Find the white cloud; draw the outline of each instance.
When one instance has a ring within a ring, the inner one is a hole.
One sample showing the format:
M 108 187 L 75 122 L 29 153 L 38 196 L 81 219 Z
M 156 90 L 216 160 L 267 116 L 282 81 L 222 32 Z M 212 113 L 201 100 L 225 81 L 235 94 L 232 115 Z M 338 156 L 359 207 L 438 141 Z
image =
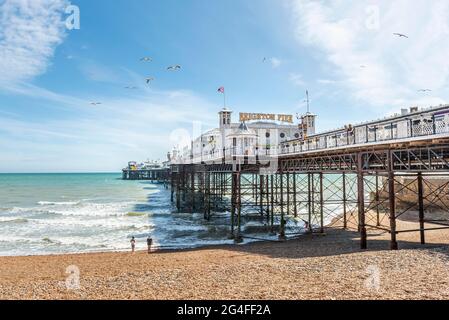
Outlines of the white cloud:
M 335 75 L 334 81 L 343 86 L 350 95 L 360 103 L 389 108 L 419 103 L 426 105 L 444 100 L 449 94 L 446 88 L 449 71 L 449 60 L 447 56 L 449 49 L 449 2 L 445 0 L 435 0 L 431 2 L 424 0 L 410 1 L 406 0 L 390 1 L 376 1 L 380 20 L 373 24 L 373 1 L 331 1 L 290 0 L 289 4 L 293 16 L 297 38 L 301 45 L 317 50 L 322 54 Z M 424 96 L 416 91 L 421 88 L 433 88 L 432 94 Z M 392 36 L 396 32 L 409 35 L 409 39 Z M 376 28 L 369 28 L 375 24 Z
M 80 66 L 80 69 L 86 78 L 93 81 L 114 83 L 119 82 L 120 78 L 114 70 L 110 68 L 97 63 L 87 62 Z
M 305 83 L 301 74 L 295 73 L 290 73 L 289 78 L 292 83 L 296 86 L 300 87 L 304 87 Z
M 68 3 L 64 0 L 6 0 L 0 3 L 0 82 L 14 82 L 27 80 L 45 72 L 54 53 L 55 47 L 63 41 L 65 34 L 64 30 L 65 26 L 63 19 L 64 9 Z
M 8 94 L 18 95 L 55 102 L 62 106 L 66 106 L 75 107 L 80 106 L 89 102 L 89 101 L 78 98 L 57 93 L 53 91 L 40 87 L 34 85 L 29 83 L 24 83 L 9 83 L 3 84 L 0 90 L 5 92 Z
M 174 131 L 192 132 L 195 120 L 203 123 L 203 131 L 209 129 L 209 125 L 218 123 L 217 107 L 193 92 L 186 90 L 165 91 L 151 90 L 137 90 L 125 97 L 97 96 L 102 105 L 92 107 L 88 102 L 75 97 L 63 95 L 35 87 L 28 86 L 22 89 L 30 96 L 41 101 L 43 105 L 55 106 L 69 110 L 76 108 L 76 117 L 72 114 L 68 117 L 63 113 L 49 116 L 36 122 L 15 117 L 12 113 L 0 116 L 0 145 L 2 145 L 2 157 L 0 157 L 0 172 L 22 171 L 117 171 L 130 160 L 140 161 L 149 158 L 162 158 L 173 146 L 173 142 L 170 138 Z M 15 159 L 12 164 L 11 159 Z
M 334 84 L 338 83 L 338 81 L 329 79 L 318 79 L 317 82 L 321 84 L 327 85 Z
M 269 59 L 270 62 L 273 68 L 278 68 L 282 63 L 282 62 L 279 58 L 273 57 Z

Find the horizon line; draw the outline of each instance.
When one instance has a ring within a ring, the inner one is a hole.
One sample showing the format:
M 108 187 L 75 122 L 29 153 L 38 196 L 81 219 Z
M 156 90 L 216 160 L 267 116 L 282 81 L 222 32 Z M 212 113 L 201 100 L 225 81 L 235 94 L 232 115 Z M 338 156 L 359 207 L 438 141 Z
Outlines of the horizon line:
M 96 172 L 82 171 L 76 171 L 72 172 L 0 172 L 0 174 L 101 174 L 112 173 L 116 174 L 117 173 L 122 173 L 119 171 L 115 172 L 109 171 L 103 171 L 105 172 L 100 171 Z

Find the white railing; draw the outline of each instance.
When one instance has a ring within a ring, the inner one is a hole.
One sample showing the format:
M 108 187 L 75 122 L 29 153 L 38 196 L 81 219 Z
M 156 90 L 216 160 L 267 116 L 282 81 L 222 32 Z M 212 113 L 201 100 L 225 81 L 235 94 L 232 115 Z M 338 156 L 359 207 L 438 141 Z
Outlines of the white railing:
M 280 147 L 272 147 L 269 149 L 253 147 L 234 147 L 228 148 L 224 150 L 225 157 L 223 157 L 223 150 L 217 151 L 213 153 L 197 154 L 193 156 L 181 156 L 176 159 L 172 159 L 171 164 L 185 164 L 212 163 L 220 163 L 224 160 L 236 158 L 254 157 L 258 156 L 262 158 L 271 157 L 277 157 L 279 153 Z
M 410 139 L 434 135 L 449 134 L 449 106 L 445 106 L 447 107 L 428 110 L 418 115 L 410 115 L 410 117 L 399 117 L 388 119 L 391 121 L 381 121 L 377 123 L 368 123 L 364 125 L 355 126 L 352 130 L 340 130 L 313 136 L 303 141 L 292 141 L 283 143 L 281 146 L 280 154 L 300 153 L 305 152 L 369 143 L 375 143 L 409 138 Z

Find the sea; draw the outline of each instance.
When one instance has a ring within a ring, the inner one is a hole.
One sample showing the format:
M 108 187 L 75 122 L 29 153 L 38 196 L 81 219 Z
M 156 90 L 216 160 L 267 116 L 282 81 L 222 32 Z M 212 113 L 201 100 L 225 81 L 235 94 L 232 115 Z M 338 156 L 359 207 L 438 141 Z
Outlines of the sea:
M 92 173 L 90 174 L 0 174 L 0 256 L 58 254 L 130 250 L 130 237 L 136 237 L 137 249 L 146 249 L 146 238 L 151 235 L 155 248 L 170 249 L 179 249 L 221 244 L 234 243 L 228 239 L 230 222 L 229 213 L 215 213 L 210 221 L 206 221 L 202 213 L 177 213 L 170 200 L 170 191 L 160 184 L 154 184 L 147 181 L 122 181 L 120 173 Z M 275 239 L 265 235 L 254 234 L 244 241 L 271 240 Z

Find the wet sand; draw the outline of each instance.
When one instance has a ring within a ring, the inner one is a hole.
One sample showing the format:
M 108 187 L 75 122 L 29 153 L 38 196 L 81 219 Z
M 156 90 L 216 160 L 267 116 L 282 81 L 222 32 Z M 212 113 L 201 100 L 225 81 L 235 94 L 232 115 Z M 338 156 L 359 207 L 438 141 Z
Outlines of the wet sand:
M 133 253 L 105 253 L 20 257 L 0 257 L 0 299 L 296 299 L 449 299 L 449 230 L 430 231 L 426 233 L 428 244 L 420 246 L 418 232 L 399 234 L 399 251 L 389 251 L 389 234 L 374 230 L 369 232 L 368 251 L 359 250 L 359 238 L 356 232 L 330 228 L 325 236 L 309 235 L 283 243 L 254 243 L 249 245 L 212 247 L 185 251 L 164 251 L 148 254 L 143 251 Z M 80 271 L 78 289 L 75 275 L 70 278 L 68 290 L 66 284 L 66 270 L 69 266 Z M 400 228 L 416 227 L 416 223 L 397 221 Z

